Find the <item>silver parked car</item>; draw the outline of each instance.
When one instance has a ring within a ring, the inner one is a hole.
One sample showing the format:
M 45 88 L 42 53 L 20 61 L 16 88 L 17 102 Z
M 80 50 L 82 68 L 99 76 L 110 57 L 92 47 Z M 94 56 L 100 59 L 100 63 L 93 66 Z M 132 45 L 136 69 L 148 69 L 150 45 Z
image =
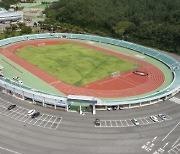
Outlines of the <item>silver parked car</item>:
M 140 124 L 138 120 L 134 118 L 131 120 L 134 125 L 139 126 Z

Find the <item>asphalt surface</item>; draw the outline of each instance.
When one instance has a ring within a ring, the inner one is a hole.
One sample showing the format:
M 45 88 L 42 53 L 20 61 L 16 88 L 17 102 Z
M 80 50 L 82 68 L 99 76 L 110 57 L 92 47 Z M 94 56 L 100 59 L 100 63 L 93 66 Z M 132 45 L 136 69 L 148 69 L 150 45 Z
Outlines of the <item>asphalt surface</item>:
M 148 153 L 153 154 L 159 154 L 163 153 L 174 154 L 180 154 L 180 149 L 177 144 L 180 144 L 180 104 L 168 100 L 157 104 L 140 108 L 114 111 L 97 111 L 96 115 L 89 114 L 81 115 L 77 113 L 73 113 L 50 109 L 28 103 L 1 92 L 0 94 L 1 102 L 9 101 L 15 104 L 19 107 L 30 109 L 36 109 L 37 111 L 55 116 L 62 117 L 62 120 L 56 130 L 40 127 L 22 122 L 11 118 L 0 113 L 0 154 L 144 154 Z M 172 119 L 160 122 L 155 122 L 145 125 L 129 127 L 94 127 L 94 119 L 98 118 L 101 120 L 119 120 L 137 118 L 160 114 L 160 113 L 168 115 Z M 174 97 L 180 98 L 180 92 Z

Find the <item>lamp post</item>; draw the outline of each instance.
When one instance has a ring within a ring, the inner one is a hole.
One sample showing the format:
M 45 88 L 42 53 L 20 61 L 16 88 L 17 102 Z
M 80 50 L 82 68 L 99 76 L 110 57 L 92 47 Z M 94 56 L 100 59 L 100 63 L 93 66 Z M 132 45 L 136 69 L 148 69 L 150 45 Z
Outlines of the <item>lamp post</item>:
M 51 33 L 53 33 L 53 29 L 54 29 L 53 25 L 51 25 Z

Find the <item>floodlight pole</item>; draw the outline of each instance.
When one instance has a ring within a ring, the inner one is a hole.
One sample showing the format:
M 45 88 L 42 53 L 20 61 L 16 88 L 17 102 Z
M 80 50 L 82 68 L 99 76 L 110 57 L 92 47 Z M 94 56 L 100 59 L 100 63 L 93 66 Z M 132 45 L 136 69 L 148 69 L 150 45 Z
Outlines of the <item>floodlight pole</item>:
M 79 109 L 79 113 L 82 114 L 82 109 L 81 105 L 83 104 L 80 104 Z
M 96 113 L 95 104 L 93 104 L 93 110 L 92 114 L 95 115 Z

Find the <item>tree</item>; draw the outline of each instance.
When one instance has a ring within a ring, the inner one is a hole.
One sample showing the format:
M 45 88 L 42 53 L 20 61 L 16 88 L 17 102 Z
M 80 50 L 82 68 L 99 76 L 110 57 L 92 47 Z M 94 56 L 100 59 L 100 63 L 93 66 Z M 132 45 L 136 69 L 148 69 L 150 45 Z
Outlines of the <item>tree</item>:
M 113 28 L 116 34 L 119 34 L 117 35 L 122 36 L 126 34 L 131 33 L 131 32 L 135 27 L 134 23 L 133 23 L 129 21 L 121 21 Z

